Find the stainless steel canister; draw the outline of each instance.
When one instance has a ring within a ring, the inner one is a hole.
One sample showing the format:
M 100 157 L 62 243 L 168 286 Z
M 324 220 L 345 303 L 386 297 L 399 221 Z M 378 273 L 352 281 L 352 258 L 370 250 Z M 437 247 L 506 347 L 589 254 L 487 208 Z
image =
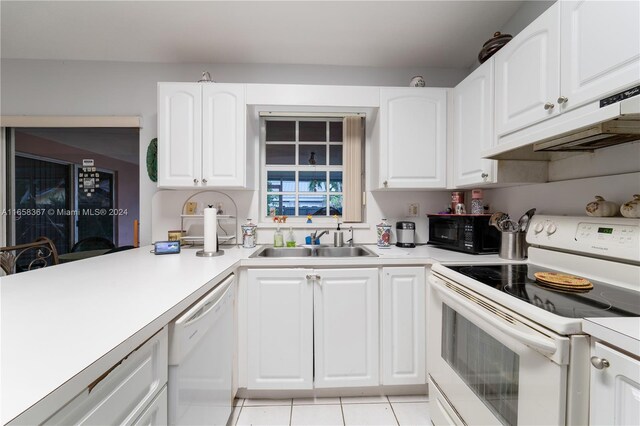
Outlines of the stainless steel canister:
M 521 231 L 511 232 L 502 231 L 501 234 L 501 243 L 499 253 L 500 258 L 512 260 L 522 260 L 527 258 L 527 252 L 526 233 Z

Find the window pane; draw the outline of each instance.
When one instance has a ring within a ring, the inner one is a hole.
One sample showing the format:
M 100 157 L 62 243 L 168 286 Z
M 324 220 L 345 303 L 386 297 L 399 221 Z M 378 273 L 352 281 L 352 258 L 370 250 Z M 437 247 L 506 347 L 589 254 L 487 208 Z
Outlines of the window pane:
M 299 145 L 299 165 L 326 165 L 326 153 L 327 145 Z
M 266 165 L 295 165 L 295 145 L 272 144 L 268 144 L 266 147 Z
M 275 215 L 280 215 L 295 216 L 295 195 L 284 195 L 268 194 L 267 197 L 267 212 L 266 212 L 268 216 Z
M 329 147 L 330 151 L 330 165 L 342 165 L 342 154 L 343 146 L 341 145 L 332 145 Z
M 330 192 L 341 192 L 343 191 L 342 172 L 330 172 L 330 176 L 329 189 Z
M 267 171 L 267 192 L 295 192 L 295 172 L 291 171 Z
M 333 142 L 339 142 L 343 141 L 343 124 L 340 120 L 340 122 L 330 122 L 330 141 Z
M 326 192 L 326 181 L 327 177 L 326 172 L 299 172 L 299 192 Z
M 304 216 L 308 215 L 321 216 L 326 216 L 326 211 L 327 197 L 323 195 L 299 195 L 299 215 Z
M 265 125 L 266 127 L 266 141 L 295 141 L 295 121 L 271 121 L 267 120 Z
M 330 214 L 331 216 L 336 215 L 341 216 L 342 214 L 342 204 L 343 196 L 341 195 L 331 195 L 329 196 L 330 202 Z
M 299 141 L 309 141 L 313 142 L 318 141 L 327 141 L 326 128 L 326 121 L 300 121 L 299 124 Z

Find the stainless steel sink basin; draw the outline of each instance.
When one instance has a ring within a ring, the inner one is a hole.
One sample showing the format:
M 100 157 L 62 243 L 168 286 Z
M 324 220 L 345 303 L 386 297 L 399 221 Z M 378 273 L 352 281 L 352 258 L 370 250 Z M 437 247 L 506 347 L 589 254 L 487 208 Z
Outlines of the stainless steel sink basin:
M 329 247 L 319 248 L 316 250 L 317 256 L 322 257 L 377 257 L 377 255 L 365 248 L 360 246 L 356 246 L 352 247 Z
M 304 246 L 302 247 L 286 247 L 282 248 L 266 247 L 251 255 L 250 258 L 274 257 L 285 258 L 316 257 L 379 257 L 367 248 L 361 246 L 347 247 L 317 246 Z
M 261 250 L 251 255 L 250 257 L 308 257 L 313 256 L 313 251 L 311 248 L 299 247 L 286 247 L 280 248 L 270 247 L 266 247 Z

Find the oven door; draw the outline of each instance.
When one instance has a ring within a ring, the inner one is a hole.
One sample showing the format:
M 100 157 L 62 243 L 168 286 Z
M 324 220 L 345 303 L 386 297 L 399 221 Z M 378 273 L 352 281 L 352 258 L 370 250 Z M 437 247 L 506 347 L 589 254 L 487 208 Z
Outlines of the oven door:
M 555 334 L 536 325 L 456 283 L 431 274 L 429 295 L 428 368 L 430 376 L 451 406 L 466 424 L 543 425 L 557 425 L 565 423 L 567 375 L 567 365 L 569 357 L 569 339 Z

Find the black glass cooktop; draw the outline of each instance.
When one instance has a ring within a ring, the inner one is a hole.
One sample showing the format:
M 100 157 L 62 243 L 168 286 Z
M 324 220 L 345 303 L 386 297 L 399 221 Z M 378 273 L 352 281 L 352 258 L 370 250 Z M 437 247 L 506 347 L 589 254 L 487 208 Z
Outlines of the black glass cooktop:
M 550 269 L 524 264 L 498 265 L 448 266 L 448 268 L 527 302 L 540 308 L 564 317 L 575 318 L 608 317 L 633 317 L 640 316 L 640 292 L 629 290 L 589 279 L 595 287 L 591 290 L 583 293 L 574 293 L 551 289 L 538 285 L 533 274 L 539 271 L 550 271 Z

